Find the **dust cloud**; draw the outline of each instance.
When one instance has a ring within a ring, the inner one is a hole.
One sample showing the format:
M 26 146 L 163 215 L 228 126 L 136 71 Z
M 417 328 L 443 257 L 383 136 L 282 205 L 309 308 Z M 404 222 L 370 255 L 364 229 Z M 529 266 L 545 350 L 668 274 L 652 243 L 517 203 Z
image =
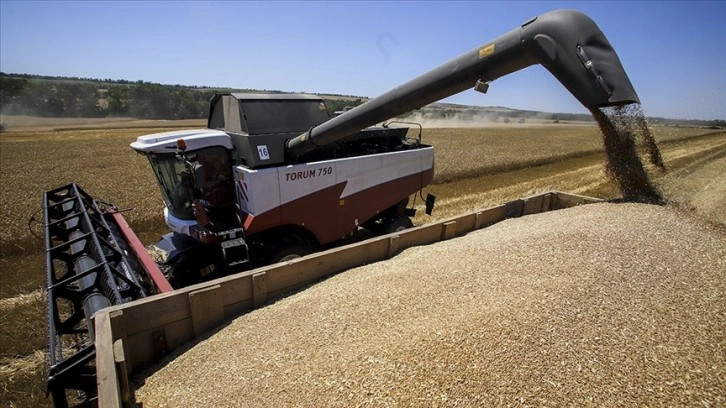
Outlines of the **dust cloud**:
M 519 118 L 515 117 L 509 118 L 501 118 L 493 119 L 487 116 L 478 116 L 468 119 L 464 119 L 459 117 L 447 118 L 433 118 L 429 117 L 423 112 L 416 112 L 401 118 L 394 119 L 394 121 L 404 121 L 419 124 L 425 129 L 438 128 L 480 128 L 503 127 L 525 127 L 529 125 L 534 126 L 545 124 L 553 124 L 553 120 L 548 118 L 535 116 L 530 118 Z

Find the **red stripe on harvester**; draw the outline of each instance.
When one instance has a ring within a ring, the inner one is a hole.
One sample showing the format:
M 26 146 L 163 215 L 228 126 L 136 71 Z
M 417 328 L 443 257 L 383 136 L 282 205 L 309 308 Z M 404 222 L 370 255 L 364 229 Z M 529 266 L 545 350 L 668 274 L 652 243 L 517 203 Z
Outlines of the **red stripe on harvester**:
M 126 242 L 130 245 L 136 256 L 156 286 L 160 293 L 164 293 L 173 291 L 172 287 L 156 264 L 150 256 L 141 242 L 127 223 L 121 213 L 117 212 L 110 212 L 119 228 L 119 230 L 123 235 Z

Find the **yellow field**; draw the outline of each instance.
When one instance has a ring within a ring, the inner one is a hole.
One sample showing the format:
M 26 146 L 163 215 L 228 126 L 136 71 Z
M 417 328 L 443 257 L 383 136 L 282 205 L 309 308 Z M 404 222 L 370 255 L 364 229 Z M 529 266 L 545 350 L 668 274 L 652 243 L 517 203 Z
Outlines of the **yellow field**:
M 37 406 L 50 403 L 44 399 L 45 385 L 46 314 L 43 296 L 44 279 L 43 243 L 30 232 L 40 235 L 42 229 L 39 223 L 28 223 L 31 217 L 42 222 L 41 201 L 44 191 L 75 181 L 91 195 L 124 208 L 134 208 L 124 215 L 145 243 L 151 243 L 165 231 L 162 215 L 163 205 L 152 173 L 146 159 L 132 151 L 128 145 L 140 135 L 179 128 L 158 122 L 147 128 L 125 127 L 115 123 L 107 124 L 106 128 L 89 129 L 83 128 L 100 124 L 62 124 L 75 130 L 63 130 L 51 124 L 20 130 L 13 130 L 0 134 L 0 349 L 0 406 Z M 619 195 L 603 174 L 602 142 L 596 125 L 526 125 L 485 129 L 430 129 L 424 131 L 423 141 L 436 147 L 436 173 L 434 185 L 427 189 L 438 196 L 434 217 L 416 216 L 417 224 L 486 207 L 533 192 L 554 189 L 611 198 Z M 685 128 L 654 128 L 655 138 L 661 145 L 667 165 L 679 172 L 695 160 L 705 161 L 698 168 L 716 174 L 726 145 L 726 131 Z M 688 177 L 691 184 L 713 182 L 713 176 L 700 179 L 685 170 L 675 176 Z M 662 183 L 670 191 L 680 191 L 677 183 L 665 176 Z M 701 194 L 702 190 L 695 189 L 691 194 Z M 709 197 L 698 199 L 709 203 Z
M 42 192 L 75 181 L 90 194 L 124 208 L 134 208 L 132 212 L 125 214 L 132 226 L 142 231 L 161 226 L 162 203 L 153 176 L 145 158 L 135 153 L 129 146 L 139 135 L 176 129 L 172 128 L 130 128 L 46 131 L 12 131 L 0 134 L 0 179 L 0 194 L 3 198 L 0 214 L 0 242 L 24 247 L 31 235 L 28 229 L 28 219 L 39 210 Z M 596 126 L 573 126 L 545 125 L 484 129 L 430 129 L 425 132 L 423 141 L 436 147 L 436 174 L 434 182 L 438 184 L 489 174 L 499 173 L 562 160 L 602 151 L 602 143 Z M 704 133 L 703 129 L 663 128 L 655 131 L 659 141 L 680 139 Z

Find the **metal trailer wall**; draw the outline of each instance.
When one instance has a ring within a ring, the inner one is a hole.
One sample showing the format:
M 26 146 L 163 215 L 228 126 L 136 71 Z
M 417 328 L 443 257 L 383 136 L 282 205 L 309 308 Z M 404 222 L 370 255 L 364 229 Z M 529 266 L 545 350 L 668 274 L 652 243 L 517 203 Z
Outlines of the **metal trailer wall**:
M 506 219 L 602 201 L 594 198 L 559 192 L 548 192 L 516 200 L 485 210 L 460 216 L 318 253 L 286 262 L 261 268 L 167 293 L 104 309 L 95 314 L 95 340 L 99 406 L 104 407 L 130 406 L 133 400 L 128 377 L 132 372 L 155 363 L 163 355 L 231 319 L 321 279 L 358 266 L 388 259 L 405 249 L 413 246 L 426 245 L 464 235 Z

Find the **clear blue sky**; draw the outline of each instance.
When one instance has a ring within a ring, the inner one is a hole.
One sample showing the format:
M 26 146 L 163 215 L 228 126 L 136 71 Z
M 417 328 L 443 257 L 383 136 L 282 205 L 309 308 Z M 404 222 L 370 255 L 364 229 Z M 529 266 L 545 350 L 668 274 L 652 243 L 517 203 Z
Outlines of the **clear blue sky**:
M 576 9 L 590 16 L 600 27 L 615 48 L 640 97 L 646 115 L 690 119 L 726 119 L 726 1 L 633 1 L 457 2 L 453 1 L 341 2 L 163 1 L 95 1 L 0 1 L 0 68 L 1 72 L 154 82 L 174 84 L 340 94 L 374 97 L 512 30 L 533 16 L 558 8 Z M 486 96 L 470 90 L 449 98 L 445 102 L 556 112 L 588 112 L 542 66 L 534 66 L 494 81 Z

